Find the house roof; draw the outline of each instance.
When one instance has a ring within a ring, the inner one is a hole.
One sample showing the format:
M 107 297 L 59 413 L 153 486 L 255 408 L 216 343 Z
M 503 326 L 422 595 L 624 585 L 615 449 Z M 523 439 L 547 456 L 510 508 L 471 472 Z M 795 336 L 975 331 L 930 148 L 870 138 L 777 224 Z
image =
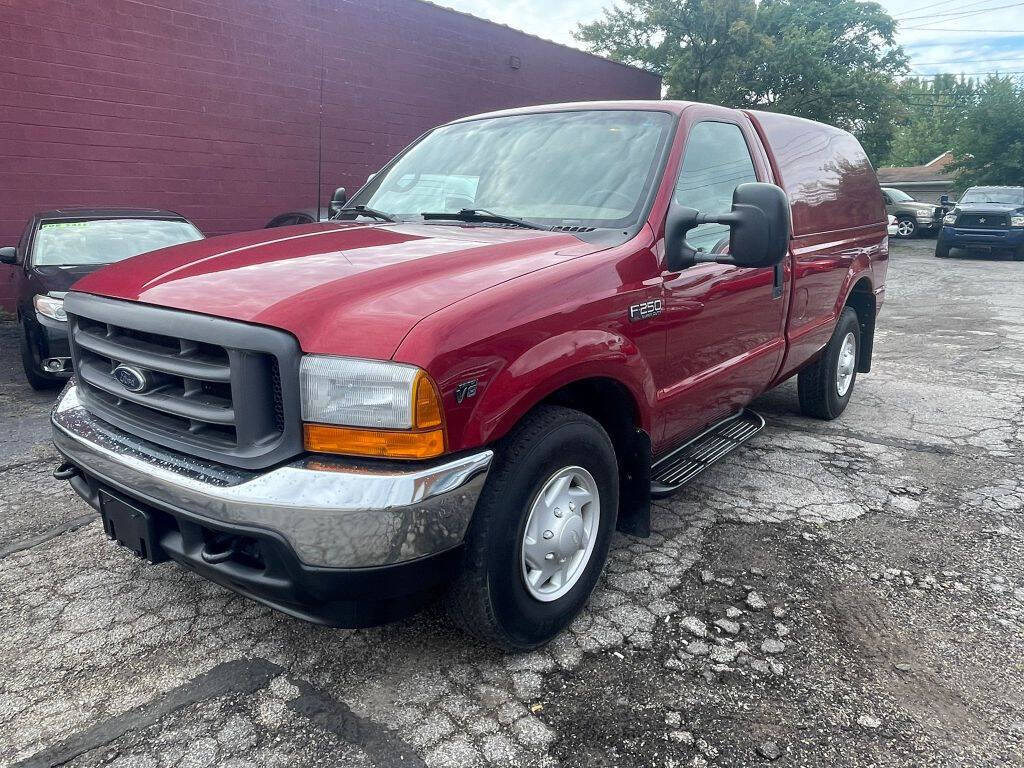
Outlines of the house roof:
M 951 152 L 947 151 L 925 164 L 914 166 L 885 166 L 877 169 L 877 175 L 880 183 L 890 185 L 911 182 L 919 183 L 934 182 L 945 182 L 952 183 L 954 179 L 948 168 L 955 159 Z

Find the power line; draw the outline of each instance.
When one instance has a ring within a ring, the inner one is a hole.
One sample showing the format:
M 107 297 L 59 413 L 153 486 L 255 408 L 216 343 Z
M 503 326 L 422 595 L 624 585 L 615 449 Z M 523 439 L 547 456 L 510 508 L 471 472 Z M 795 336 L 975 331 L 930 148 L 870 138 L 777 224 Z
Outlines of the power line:
M 923 73 L 911 72 L 905 77 L 915 77 L 921 79 L 932 79 L 936 77 L 950 76 L 955 77 L 974 77 L 984 75 L 998 75 L 1002 76 L 1009 75 L 1019 75 L 1024 74 L 1024 70 L 1008 71 L 998 71 L 976 72 L 953 72 L 931 73 Z
M 966 9 L 975 7 L 992 0 L 975 0 L 975 2 L 968 3 L 959 7 L 959 9 L 950 11 L 944 11 L 940 13 L 933 13 L 913 15 L 902 14 L 898 14 L 893 17 L 900 21 L 915 20 L 919 19 L 936 18 L 947 16 L 957 16 L 966 12 Z M 971 11 L 969 13 L 981 12 L 991 10 L 998 10 L 998 7 L 982 8 Z M 938 2 L 933 8 L 943 4 Z
M 921 10 L 932 9 L 949 4 L 953 2 L 957 2 L 957 0 L 942 0 L 941 2 L 928 4 L 908 9 L 899 14 L 893 14 L 894 18 L 899 19 L 907 15 Z M 981 3 L 987 0 L 979 0 Z
M 1003 62 L 1016 64 L 1024 62 L 1024 51 L 1020 55 L 1013 58 L 981 59 L 969 59 L 923 62 L 911 62 L 916 66 L 944 66 L 953 64 L 970 63 L 996 63 Z
M 937 18 L 941 22 L 946 22 L 983 14 L 1004 9 L 1018 7 L 1024 4 L 1024 2 L 1018 2 L 1010 4 L 974 11 L 965 12 L 958 15 L 947 16 L 937 15 L 929 18 L 934 19 Z M 918 29 L 920 27 L 914 26 L 910 26 L 901 28 L 905 31 Z M 929 17 L 919 17 L 922 18 L 927 18 Z M 932 21 L 927 23 L 934 23 Z
M 1010 34 L 1019 36 L 1019 32 L 1015 30 L 1001 29 L 955 29 L 941 28 L 915 27 L 913 29 L 919 31 L 928 31 L 950 33 L 977 33 Z

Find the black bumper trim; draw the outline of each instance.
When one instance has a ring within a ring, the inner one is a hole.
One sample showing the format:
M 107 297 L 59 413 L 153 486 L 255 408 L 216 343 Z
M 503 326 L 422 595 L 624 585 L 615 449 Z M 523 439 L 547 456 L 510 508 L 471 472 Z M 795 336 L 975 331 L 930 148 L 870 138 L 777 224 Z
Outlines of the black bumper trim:
M 160 550 L 150 558 L 156 562 L 169 558 L 211 581 L 293 617 L 320 624 L 350 628 L 374 626 L 407 617 L 438 596 L 456 574 L 463 554 L 461 545 L 437 554 L 386 566 L 346 569 L 315 567 L 302 563 L 284 539 L 264 529 L 217 522 L 177 509 L 172 510 L 137 493 L 127 494 L 108 486 L 82 470 L 69 480 L 74 491 L 99 512 L 101 491 L 146 511 L 153 517 Z M 238 541 L 238 554 L 217 562 L 210 562 L 202 556 L 226 537 Z

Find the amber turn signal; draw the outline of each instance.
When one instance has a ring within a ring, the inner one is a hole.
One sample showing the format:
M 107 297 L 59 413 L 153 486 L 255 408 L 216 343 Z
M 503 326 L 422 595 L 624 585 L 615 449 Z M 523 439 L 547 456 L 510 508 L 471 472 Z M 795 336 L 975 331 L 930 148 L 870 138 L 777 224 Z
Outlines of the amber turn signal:
M 433 382 L 425 372 L 419 371 L 414 382 L 413 425 L 415 429 L 423 430 L 442 427 L 443 423 L 440 396 Z
M 396 430 L 380 430 L 313 424 L 304 424 L 304 442 L 306 451 L 380 458 L 415 459 L 433 458 L 445 452 L 444 429 L 438 426 L 432 429 L 412 431 Z

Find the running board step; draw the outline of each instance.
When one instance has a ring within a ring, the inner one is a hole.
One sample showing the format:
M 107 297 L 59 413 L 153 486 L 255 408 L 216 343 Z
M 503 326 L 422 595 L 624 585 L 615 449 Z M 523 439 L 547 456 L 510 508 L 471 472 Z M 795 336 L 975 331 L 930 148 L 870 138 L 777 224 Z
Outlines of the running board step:
M 672 494 L 706 469 L 728 454 L 762 430 L 765 425 L 764 419 L 754 411 L 744 410 L 739 413 L 719 422 L 687 443 L 666 456 L 656 461 L 652 467 L 651 494 L 652 498 L 660 498 Z

